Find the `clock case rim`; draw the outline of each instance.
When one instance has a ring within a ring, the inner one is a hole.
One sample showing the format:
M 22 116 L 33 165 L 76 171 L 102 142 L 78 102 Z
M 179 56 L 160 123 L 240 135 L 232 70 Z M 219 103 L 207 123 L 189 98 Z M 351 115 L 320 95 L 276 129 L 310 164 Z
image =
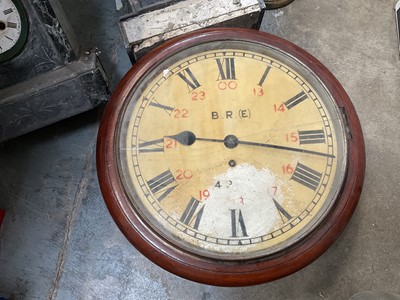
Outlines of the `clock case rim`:
M 318 258 L 337 238 L 347 225 L 357 205 L 361 193 L 365 171 L 365 148 L 361 126 L 353 105 L 345 91 L 333 74 L 315 58 L 299 47 L 285 40 L 270 34 L 253 30 L 234 28 L 215 28 L 197 31 L 172 39 L 154 50 L 137 62 L 121 81 L 108 103 L 99 129 L 97 145 L 97 170 L 100 186 L 104 199 L 112 217 L 126 237 L 141 253 L 161 267 L 179 276 L 201 283 L 224 286 L 242 286 L 263 283 L 283 277 L 299 270 Z M 238 40 L 263 44 L 284 51 L 309 68 L 324 85 L 344 114 L 350 136 L 347 142 L 347 175 L 344 180 L 343 188 L 334 205 L 319 226 L 303 239 L 284 250 L 268 256 L 250 260 L 227 261 L 203 257 L 186 251 L 175 246 L 160 236 L 145 223 L 138 213 L 132 210 L 132 206 L 119 177 L 117 158 L 115 150 L 120 112 L 124 107 L 124 102 L 135 85 L 146 72 L 165 57 L 194 45 L 217 40 Z
M 23 49 L 26 43 L 27 37 L 28 37 L 29 27 L 28 17 L 22 3 L 18 0 L 11 0 L 11 1 L 15 6 L 17 8 L 17 12 L 19 13 L 21 21 L 21 33 L 16 44 L 11 48 L 3 53 L 0 53 L 0 63 L 6 62 L 7 61 L 18 55 Z

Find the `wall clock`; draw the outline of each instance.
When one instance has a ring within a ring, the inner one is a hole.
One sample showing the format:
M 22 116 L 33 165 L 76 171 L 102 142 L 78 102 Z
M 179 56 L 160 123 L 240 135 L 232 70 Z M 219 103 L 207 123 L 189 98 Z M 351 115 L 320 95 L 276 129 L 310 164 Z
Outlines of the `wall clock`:
M 280 8 L 289 4 L 295 0 L 266 0 L 264 1 L 267 9 L 275 9 Z
M 136 248 L 158 265 L 182 277 L 208 284 L 228 286 L 252 285 L 273 280 L 297 271 L 314 260 L 330 246 L 348 223 L 360 196 L 364 176 L 365 158 L 362 131 L 355 111 L 345 91 L 329 71 L 313 57 L 291 43 L 269 34 L 247 29 L 208 29 L 179 37 L 166 43 L 140 60 L 123 79 L 110 100 L 100 127 L 97 149 L 98 174 L 103 196 L 112 215 L 122 231 Z
M 21 3 L 17 0 L 3 0 L 0 4 L 0 63 L 9 60 L 20 52 L 24 46 L 27 38 L 28 32 L 28 23 L 24 8 Z

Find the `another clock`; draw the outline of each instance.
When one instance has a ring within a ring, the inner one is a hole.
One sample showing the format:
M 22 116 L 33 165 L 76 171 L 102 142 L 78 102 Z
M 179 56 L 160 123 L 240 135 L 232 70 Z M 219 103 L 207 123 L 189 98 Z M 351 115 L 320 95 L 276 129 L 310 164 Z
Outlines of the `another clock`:
M 38 1 L 22 0 L 0 0 L 0 143 L 90 109 L 107 100 L 109 95 L 106 75 L 95 50 L 82 49 L 58 0 L 42 0 Z
M 19 53 L 23 48 L 25 44 L 27 38 L 28 32 L 28 23 L 26 15 L 22 3 L 17 0 L 2 0 L 0 3 L 0 63 L 6 61 L 10 59 Z
M 345 91 L 329 71 L 313 57 L 294 45 L 277 37 L 254 30 L 236 29 L 212 29 L 195 32 L 169 41 L 137 63 L 120 83 L 106 109 L 99 132 L 97 160 L 99 180 L 104 198 L 115 221 L 132 244 L 155 263 L 176 274 L 192 280 L 208 284 L 230 286 L 258 284 L 285 276 L 302 268 L 314 260 L 328 248 L 343 230 L 356 207 L 361 191 L 364 176 L 365 158 L 362 131 L 355 111 Z
M 280 8 L 289 4 L 293 2 L 295 0 L 264 0 L 266 7 L 266 9 L 275 9 Z

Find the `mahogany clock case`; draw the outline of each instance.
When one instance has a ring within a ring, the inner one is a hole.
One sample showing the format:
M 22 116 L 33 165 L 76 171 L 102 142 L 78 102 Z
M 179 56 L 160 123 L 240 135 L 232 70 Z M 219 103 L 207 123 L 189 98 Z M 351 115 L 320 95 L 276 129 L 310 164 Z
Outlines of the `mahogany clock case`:
M 348 96 L 336 78 L 315 58 L 290 42 L 269 34 L 253 30 L 233 29 L 209 29 L 184 35 L 167 42 L 138 61 L 123 79 L 117 88 L 107 106 L 99 130 L 97 148 L 97 160 L 98 176 L 102 193 L 108 208 L 115 221 L 130 242 L 141 252 L 156 264 L 177 275 L 195 281 L 212 285 L 229 286 L 242 286 L 258 284 L 278 279 L 301 269 L 319 257 L 337 238 L 347 225 L 356 207 L 361 193 L 365 170 L 365 151 L 362 130 L 355 110 Z M 264 257 L 247 260 L 227 261 L 200 256 L 180 248 L 166 240 L 150 227 L 133 207 L 120 179 L 116 151 L 116 142 L 121 111 L 123 111 L 125 104 L 124 100 L 128 98 L 138 81 L 146 74 L 149 69 L 155 67 L 162 60 L 183 49 L 215 40 L 234 40 L 247 41 L 275 48 L 294 58 L 312 72 L 322 83 L 329 92 L 342 112 L 346 123 L 347 138 L 347 169 L 343 186 L 333 206 L 322 222 L 301 240 L 283 251 Z

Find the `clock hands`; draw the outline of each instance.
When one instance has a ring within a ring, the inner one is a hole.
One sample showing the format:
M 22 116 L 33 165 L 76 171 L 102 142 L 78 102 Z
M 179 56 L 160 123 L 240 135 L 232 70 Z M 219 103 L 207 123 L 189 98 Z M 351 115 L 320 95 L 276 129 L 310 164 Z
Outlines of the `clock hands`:
M 200 138 L 196 136 L 193 132 L 189 131 L 183 131 L 183 132 L 167 137 L 175 140 L 181 144 L 187 146 L 193 145 L 196 141 L 202 141 L 223 143 L 227 148 L 231 149 L 235 148 L 239 145 L 245 145 L 276 149 L 302 153 L 316 155 L 324 157 L 335 158 L 334 154 L 329 154 L 321 152 L 298 148 L 284 146 L 265 143 L 254 142 L 246 141 L 242 141 L 238 139 L 235 135 L 228 135 L 223 139 Z

